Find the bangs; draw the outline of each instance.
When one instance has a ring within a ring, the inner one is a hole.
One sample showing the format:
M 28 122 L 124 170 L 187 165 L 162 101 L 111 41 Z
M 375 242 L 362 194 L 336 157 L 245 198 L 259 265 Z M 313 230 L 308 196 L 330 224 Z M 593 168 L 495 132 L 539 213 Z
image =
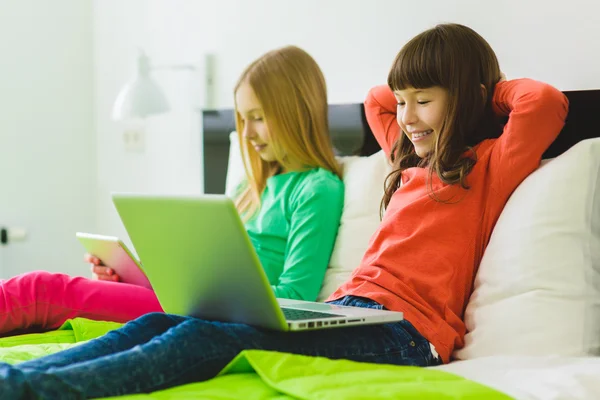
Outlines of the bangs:
M 449 88 L 449 84 L 444 77 L 448 74 L 443 74 L 439 66 L 449 64 L 442 61 L 443 55 L 447 54 L 443 41 L 439 34 L 434 30 L 429 30 L 415 37 L 404 46 L 398 54 L 388 75 L 388 85 L 393 91 L 402 90 L 411 87 L 418 89 L 423 89 L 435 86 L 440 86 L 445 88 Z

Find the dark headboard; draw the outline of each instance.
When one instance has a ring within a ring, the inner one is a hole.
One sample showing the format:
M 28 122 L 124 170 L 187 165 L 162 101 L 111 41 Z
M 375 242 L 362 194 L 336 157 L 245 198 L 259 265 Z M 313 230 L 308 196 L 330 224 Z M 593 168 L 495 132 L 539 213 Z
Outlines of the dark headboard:
M 202 110 L 203 129 L 204 189 L 205 193 L 224 193 L 229 152 L 229 135 L 235 128 L 233 109 Z M 366 156 L 377 152 L 380 148 L 367 124 L 363 104 L 338 104 L 329 106 L 329 116 L 330 132 L 337 155 L 359 155 Z M 594 137 L 600 137 L 600 90 L 564 91 L 569 100 L 569 111 L 567 122 L 560 135 L 545 153 L 544 158 L 554 157 L 564 152 L 574 144 L 582 140 Z M 532 140 L 535 140 L 535 132 L 531 132 Z
M 229 151 L 229 133 L 235 130 L 234 109 L 225 109 L 221 110 L 202 110 L 203 129 L 204 183 L 204 191 L 208 194 L 217 194 L 224 193 Z M 333 144 L 337 155 L 359 155 L 366 156 L 377 152 L 380 148 L 373 136 L 367 123 L 363 105 L 358 103 L 356 104 L 341 104 L 329 106 L 329 129 Z

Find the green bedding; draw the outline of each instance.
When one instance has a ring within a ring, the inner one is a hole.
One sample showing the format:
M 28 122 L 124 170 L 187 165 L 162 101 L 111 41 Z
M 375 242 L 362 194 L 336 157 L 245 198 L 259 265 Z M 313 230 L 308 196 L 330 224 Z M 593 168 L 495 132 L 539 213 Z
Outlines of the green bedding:
M 45 333 L 35 334 L 28 334 L 3 338 L 0 338 L 0 360 L 12 364 L 37 358 L 63 350 L 102 335 L 113 329 L 119 328 L 122 324 L 111 322 L 89 320 L 82 318 L 76 318 L 65 322 L 58 330 Z
M 215 378 L 205 382 L 189 384 L 148 394 L 121 396 L 118 400 L 130 400 L 236 399 L 245 398 L 277 400 L 290 399 L 396 399 L 400 398 L 419 399 L 509 399 L 510 397 L 477 383 L 446 372 L 424 368 L 391 366 L 295 355 L 275 352 L 253 350 L 242 352 Z M 100 322 L 78 318 L 67 322 L 58 330 L 42 334 L 32 334 L 0 339 L 0 361 L 16 363 L 60 351 L 101 335 L 121 325 L 116 323 Z

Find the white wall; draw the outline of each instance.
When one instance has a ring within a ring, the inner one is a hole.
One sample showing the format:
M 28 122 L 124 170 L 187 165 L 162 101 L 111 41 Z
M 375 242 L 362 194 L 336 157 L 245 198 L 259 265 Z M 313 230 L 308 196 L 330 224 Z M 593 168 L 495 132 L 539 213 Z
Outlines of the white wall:
M 54 0 L 50 2 L 35 0 L 0 0 L 0 224 L 25 228 L 28 233 L 27 240 L 0 247 L 0 278 L 9 277 L 28 270 L 44 269 L 75 274 L 89 273 L 82 261 L 82 248 L 75 238 L 75 231 L 95 229 L 96 155 L 94 151 L 92 73 L 92 26 L 91 3 L 79 0 Z
M 95 88 L 99 194 L 98 209 L 98 227 L 101 232 L 120 235 L 124 232 L 109 200 L 110 190 L 158 191 L 196 193 L 201 189 L 198 138 L 190 121 L 196 121 L 188 109 L 189 95 L 183 88 L 190 85 L 199 90 L 198 79 L 181 73 L 166 73 L 154 75 L 167 89 L 176 111 L 147 121 L 147 151 L 143 154 L 124 153 L 120 139 L 123 126 L 109 120 L 110 108 L 120 86 L 133 70 L 136 46 L 142 46 L 157 64 L 201 63 L 203 53 L 214 52 L 218 58 L 217 103 L 219 107 L 232 107 L 232 87 L 245 65 L 269 49 L 288 44 L 299 45 L 313 55 L 321 66 L 327 79 L 330 103 L 361 102 L 370 86 L 385 82 L 390 64 L 403 43 L 419 32 L 439 22 L 458 22 L 471 26 L 486 38 L 497 52 L 502 68 L 509 78 L 526 76 L 549 82 L 561 89 L 600 88 L 600 52 L 596 42 L 600 35 L 600 5 L 594 1 L 574 0 L 567 2 L 536 0 L 463 1 L 435 0 L 421 2 L 393 0 L 306 0 L 300 1 L 272 0 L 172 0 L 168 2 L 159 0 L 95 0 L 94 4 Z

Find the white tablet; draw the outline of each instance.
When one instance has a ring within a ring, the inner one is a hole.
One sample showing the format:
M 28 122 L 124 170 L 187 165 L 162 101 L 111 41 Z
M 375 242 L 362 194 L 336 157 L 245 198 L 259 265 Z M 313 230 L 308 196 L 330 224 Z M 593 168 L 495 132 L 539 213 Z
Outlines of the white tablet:
M 152 289 L 152 287 L 144 272 L 141 264 L 122 241 L 117 237 L 77 232 L 76 237 L 82 244 L 88 253 L 100 259 L 104 265 L 114 270 L 121 278 L 122 282 L 141 286 Z

